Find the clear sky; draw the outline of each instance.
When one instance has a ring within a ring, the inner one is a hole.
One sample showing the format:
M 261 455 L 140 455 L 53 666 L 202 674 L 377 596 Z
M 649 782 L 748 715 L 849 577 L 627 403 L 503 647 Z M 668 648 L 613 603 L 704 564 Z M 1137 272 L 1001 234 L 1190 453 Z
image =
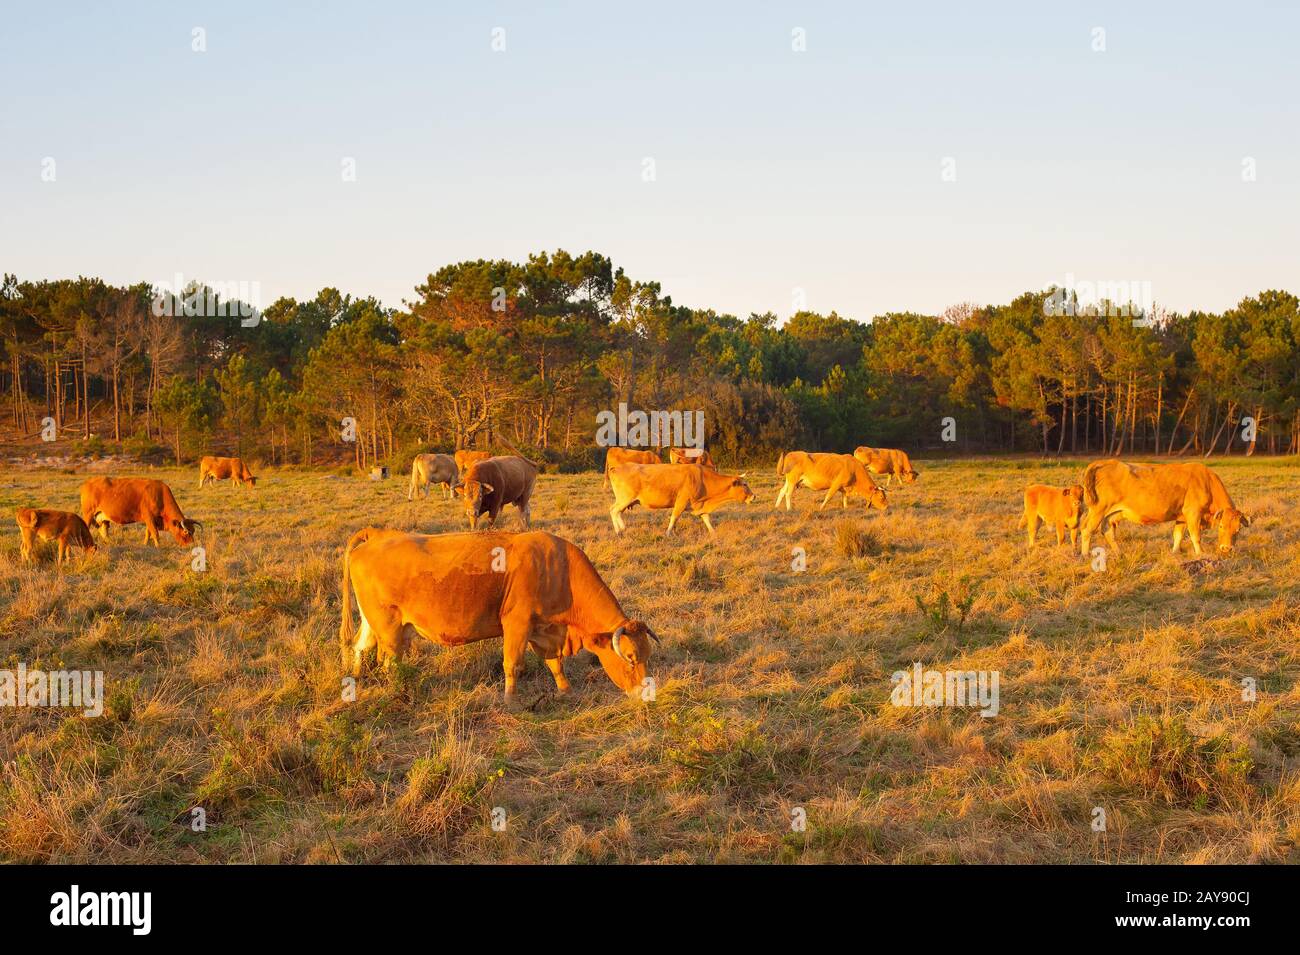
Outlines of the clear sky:
M 467 258 L 523 259 L 534 250 L 602 251 L 636 279 L 658 279 L 677 304 L 789 316 L 801 288 L 808 308 L 864 319 L 889 310 L 939 311 L 956 302 L 994 303 L 1064 280 L 1145 282 L 1166 307 L 1220 309 L 1267 287 L 1300 292 L 1300 3 L 717 3 L 707 2 L 475 3 L 3 3 L 0 18 L 0 268 L 30 279 L 94 274 L 116 283 L 186 279 L 259 282 L 262 306 L 283 294 L 305 299 L 327 284 L 397 306 L 432 269 Z M 356 181 L 343 181 L 343 158 L 355 158 Z M 194 52 L 194 28 L 205 30 L 206 52 Z M 792 50 L 794 29 L 804 30 L 806 51 Z M 1245 159 L 1254 159 L 1255 181 L 1242 181 Z M 504 29 L 505 50 L 492 50 L 496 27 Z

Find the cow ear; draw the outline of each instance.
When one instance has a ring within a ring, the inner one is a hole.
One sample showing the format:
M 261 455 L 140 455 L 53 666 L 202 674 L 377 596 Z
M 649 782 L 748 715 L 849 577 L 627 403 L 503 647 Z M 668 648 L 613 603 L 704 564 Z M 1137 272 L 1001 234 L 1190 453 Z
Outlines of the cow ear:
M 1250 519 L 1245 513 L 1241 513 L 1240 518 L 1242 526 L 1249 527 L 1251 523 Z

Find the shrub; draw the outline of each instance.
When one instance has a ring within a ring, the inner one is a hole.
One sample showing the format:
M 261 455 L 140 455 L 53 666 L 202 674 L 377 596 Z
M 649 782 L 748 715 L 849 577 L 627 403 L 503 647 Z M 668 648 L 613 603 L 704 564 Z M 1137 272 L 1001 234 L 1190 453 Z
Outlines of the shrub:
M 1203 738 L 1192 734 L 1182 716 L 1155 718 L 1143 715 L 1133 724 L 1104 738 L 1096 758 L 1102 772 L 1117 783 L 1145 794 L 1152 794 L 1172 805 L 1186 806 L 1201 810 L 1212 804 L 1231 806 L 1244 791 L 1254 764 L 1245 746 L 1234 743 L 1224 735 Z
M 852 520 L 844 520 L 835 524 L 835 541 L 838 552 L 843 556 L 854 559 L 881 555 L 885 549 L 884 541 L 875 529 L 867 528 Z

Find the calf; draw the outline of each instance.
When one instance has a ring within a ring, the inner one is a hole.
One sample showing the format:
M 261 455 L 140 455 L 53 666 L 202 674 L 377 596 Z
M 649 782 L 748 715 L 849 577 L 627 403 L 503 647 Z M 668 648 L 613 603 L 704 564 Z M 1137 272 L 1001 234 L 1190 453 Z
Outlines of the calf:
M 16 522 L 22 535 L 21 556 L 24 561 L 31 561 L 33 546 L 37 539 L 46 541 L 53 540 L 57 542 L 57 562 L 61 565 L 70 554 L 72 545 L 83 547 L 87 555 L 95 552 L 96 548 L 89 529 L 81 517 L 73 513 L 46 509 L 19 508 L 16 512 Z
M 1028 547 L 1035 546 L 1039 522 L 1055 527 L 1058 546 L 1063 543 L 1065 530 L 1069 529 L 1071 545 L 1076 545 L 1085 490 L 1080 484 L 1064 488 L 1034 484 L 1024 490 L 1024 511 L 1019 526 L 1028 528 Z

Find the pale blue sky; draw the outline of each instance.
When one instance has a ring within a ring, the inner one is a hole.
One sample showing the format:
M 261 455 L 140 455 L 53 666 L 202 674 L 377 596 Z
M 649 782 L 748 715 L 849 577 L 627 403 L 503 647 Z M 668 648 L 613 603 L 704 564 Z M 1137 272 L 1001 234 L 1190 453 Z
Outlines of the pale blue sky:
M 327 284 L 397 306 L 433 268 L 466 258 L 522 258 L 538 249 L 601 250 L 635 278 L 659 280 L 677 303 L 733 312 L 792 312 L 792 289 L 803 288 L 809 308 L 863 318 L 890 310 L 938 311 L 961 300 L 992 304 L 1063 279 L 1147 281 L 1158 304 L 1219 309 L 1266 287 L 1300 288 L 1300 5 L 1280 3 L 538 3 L 1 3 L 0 14 L 0 268 L 30 278 L 93 274 L 117 283 L 185 277 L 260 283 L 263 306 L 282 293 L 304 298 Z M 342 182 L 342 157 L 356 157 L 357 181 Z M 207 52 L 191 51 L 193 27 L 206 29 Z M 1242 158 L 1254 157 L 1258 181 L 1242 182 Z M 791 51 L 793 28 L 806 30 L 807 52 Z M 943 158 L 956 159 L 956 182 L 941 180 Z M 506 51 L 492 52 L 493 27 L 505 28 Z M 41 181 L 43 158 L 55 158 L 56 181 Z M 654 158 L 657 181 L 642 181 L 643 158 Z M 1106 52 L 1093 52 L 1093 28 L 1104 27 Z

